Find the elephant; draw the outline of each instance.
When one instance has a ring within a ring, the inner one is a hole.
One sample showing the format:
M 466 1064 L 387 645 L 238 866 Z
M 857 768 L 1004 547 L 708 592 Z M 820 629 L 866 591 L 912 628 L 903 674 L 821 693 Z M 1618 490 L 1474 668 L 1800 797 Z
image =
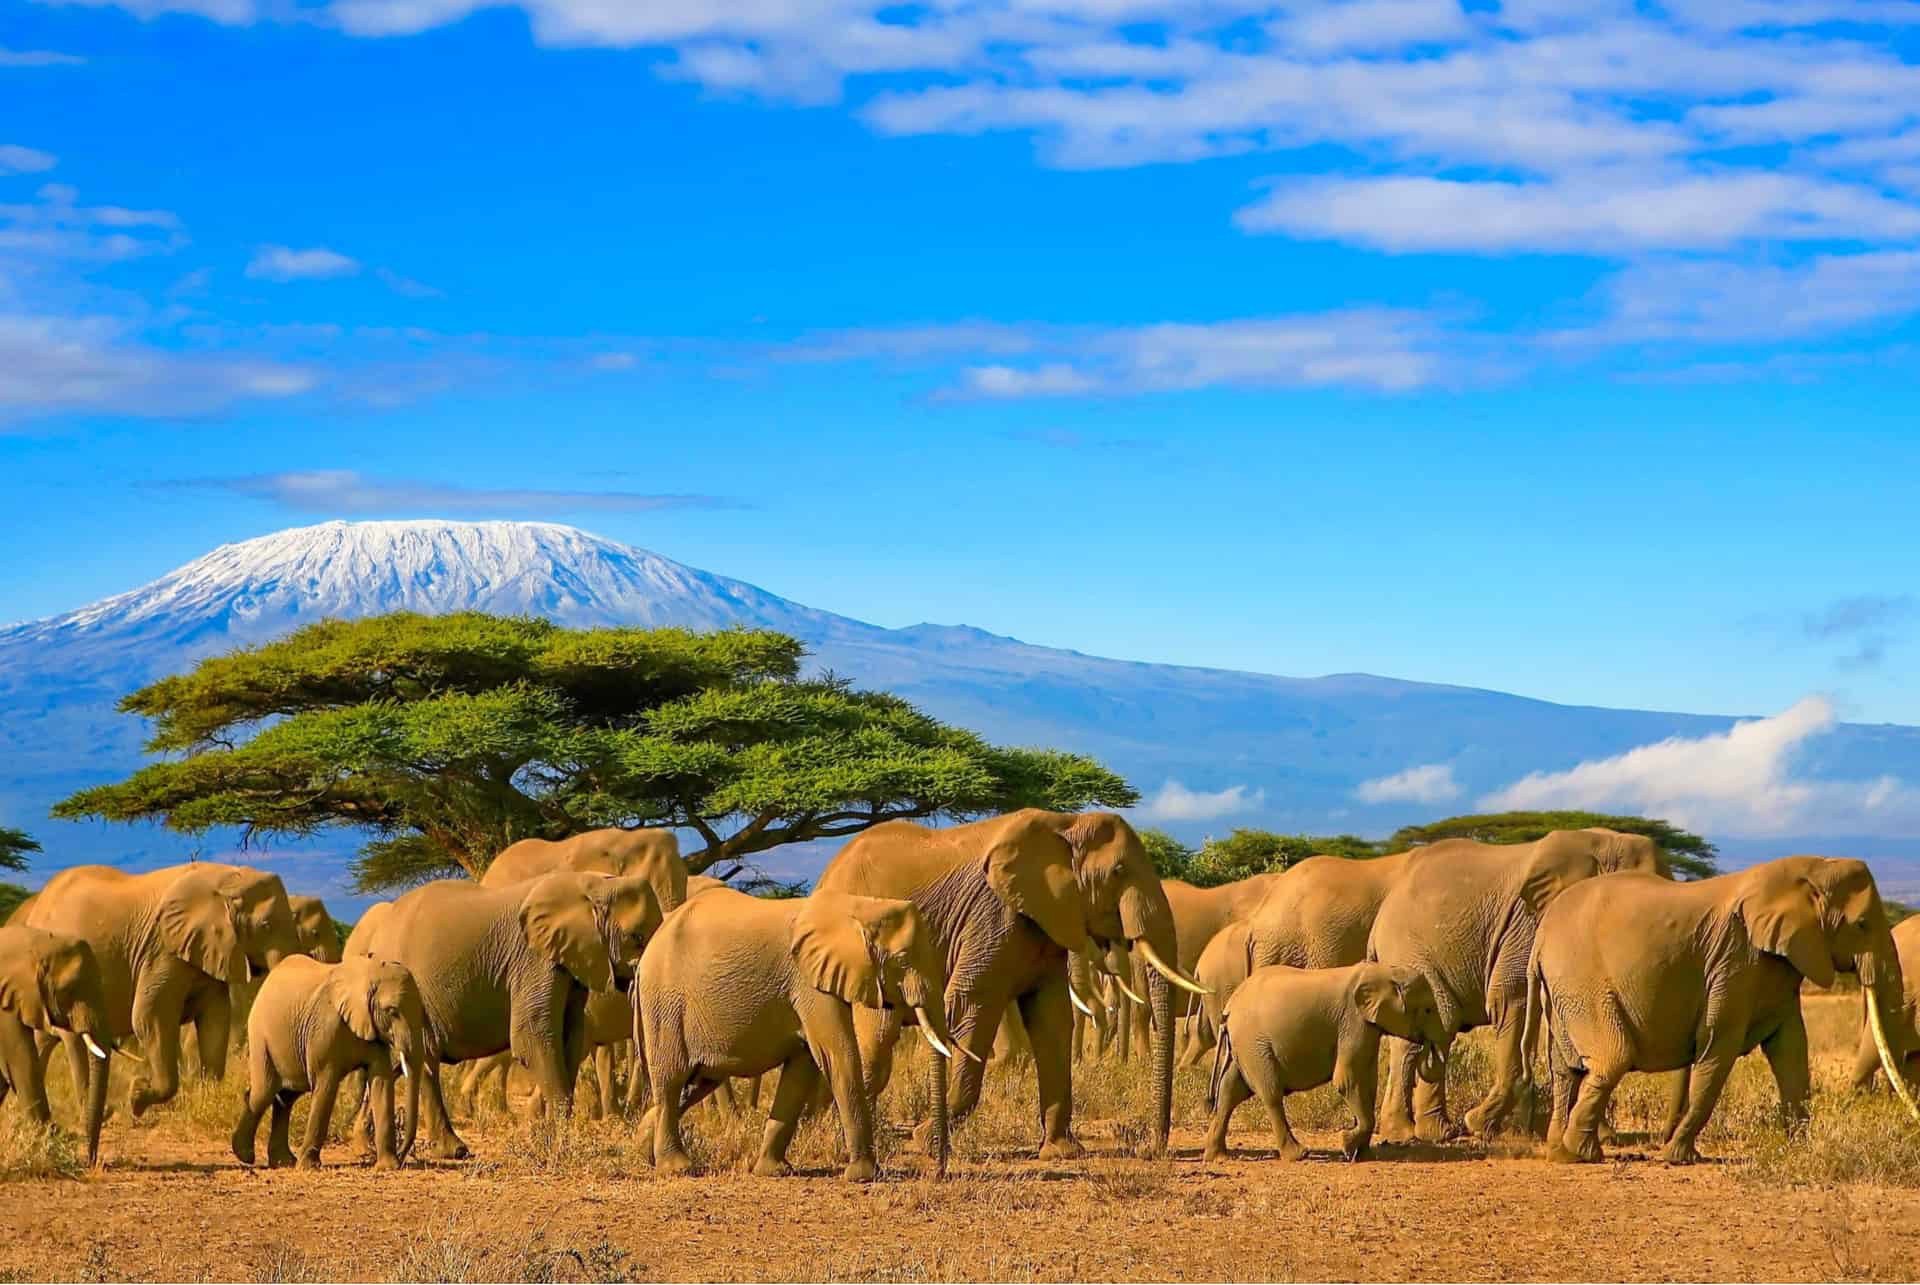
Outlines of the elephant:
M 689 875 L 672 830 L 603 828 L 555 841 L 533 838 L 520 840 L 498 853 L 479 880 L 484 887 L 506 887 L 521 884 L 538 876 L 563 870 L 645 878 L 653 889 L 662 915 L 670 913 L 687 899 Z
M 248 1019 L 249 1084 L 231 1139 L 234 1155 L 246 1165 L 255 1163 L 255 1141 L 261 1119 L 271 1110 L 268 1166 L 283 1167 L 295 1164 L 288 1137 L 292 1108 L 300 1095 L 311 1091 L 313 1101 L 298 1165 L 317 1169 L 341 1081 L 349 1071 L 361 1071 L 371 1083 L 376 1169 L 397 1169 L 412 1148 L 419 1118 L 420 1083 L 433 1059 L 423 999 L 411 973 L 403 965 L 361 957 L 333 964 L 297 955 L 273 970 L 262 985 Z M 405 1141 L 396 1147 L 393 1132 L 396 1073 L 408 1081 Z
M 899 820 L 882 823 L 853 838 L 825 867 L 815 890 L 911 900 L 925 920 L 944 959 L 947 1010 L 961 1052 L 970 1052 L 949 1092 L 951 1120 L 962 1121 L 978 1101 L 984 1065 L 1006 1004 L 1019 1003 L 1031 1042 L 1041 1110 L 1041 1158 L 1069 1160 L 1084 1153 L 1071 1131 L 1071 1040 L 1073 1011 L 1065 962 L 1069 952 L 1121 943 L 1132 946 L 1151 965 L 1150 994 L 1154 1018 L 1152 1147 L 1164 1154 L 1171 1114 L 1173 1032 L 1169 985 L 1198 989 L 1175 965 L 1178 948 L 1171 911 L 1151 861 L 1133 827 L 1113 813 L 1070 814 L 1028 809 L 936 830 Z M 890 1075 L 892 1049 L 907 1018 L 901 1011 L 862 1008 L 855 1015 L 869 1098 L 876 1098 Z M 929 1119 L 916 1132 L 923 1146 L 933 1138 L 935 1122 Z M 947 1060 L 935 1058 L 935 1076 L 945 1076 Z
M 104 1062 L 114 1041 L 109 1025 L 104 980 L 92 949 L 83 939 L 17 924 L 0 927 L 0 1103 L 10 1091 L 18 1096 L 27 1117 L 43 1125 L 51 1120 L 42 1061 L 35 1035 L 73 1033 L 93 1057 Z M 86 1096 L 83 1123 L 90 1165 L 97 1163 L 107 1078 L 104 1073 L 94 1077 L 101 1089 Z
M 290 894 L 288 900 L 293 914 L 301 952 L 323 963 L 339 963 L 343 957 L 343 945 L 333 920 L 324 903 L 320 897 Z
M 1523 1048 L 1527 964 L 1540 916 L 1564 890 L 1605 873 L 1626 872 L 1671 881 L 1665 856 L 1649 837 L 1597 828 L 1552 832 L 1532 843 L 1497 845 L 1452 838 L 1413 850 L 1399 879 L 1383 899 L 1369 935 L 1367 959 L 1418 970 L 1428 977 L 1448 1031 L 1456 1033 L 1486 1024 L 1495 1027 L 1491 1086 L 1464 1121 L 1473 1134 L 1485 1137 L 1503 1125 L 1528 1086 Z M 1391 1046 L 1383 1136 L 1398 1141 L 1414 1134 L 1433 1141 L 1457 1133 L 1447 1121 L 1443 1077 L 1415 1108 L 1415 1046 L 1396 1040 Z
M 33 901 L 24 920 L 32 926 L 81 938 L 92 947 L 106 990 L 106 1028 L 115 1041 L 136 1036 L 146 1059 L 131 1088 L 130 1109 L 134 1116 L 175 1096 L 179 1086 L 180 1035 L 183 1022 L 194 1022 L 202 1072 L 215 1080 L 224 1076 L 231 1017 L 230 987 L 268 970 L 301 950 L 292 911 L 280 878 L 252 868 L 206 862 L 181 865 L 136 875 L 105 866 L 76 866 L 55 875 Z M 86 1098 L 105 1089 L 89 1081 L 90 1059 L 78 1035 L 63 1035 L 77 1092 Z M 95 1073 L 104 1079 L 108 1068 L 102 1064 Z
M 1920 1067 L 1915 1064 L 1920 1057 L 1920 916 L 1911 916 L 1892 926 L 1891 931 L 1905 989 L 1899 1021 L 1884 1031 L 1897 1062 L 1910 1082 L 1920 1075 Z M 1857 1089 L 1869 1089 L 1882 1065 L 1870 1024 L 1863 1023 L 1852 1076 L 1852 1086 Z
M 1204 1155 L 1209 1161 L 1228 1157 L 1227 1132 L 1234 1110 L 1250 1096 L 1258 1096 L 1270 1112 L 1280 1159 L 1300 1159 L 1305 1150 L 1292 1133 L 1284 1108 L 1284 1095 L 1333 1083 L 1356 1120 L 1342 1136 L 1342 1154 L 1349 1160 L 1369 1158 L 1374 1125 L 1379 1045 L 1384 1033 L 1430 1050 L 1426 1070 L 1435 1075 L 1453 1037 L 1442 1024 L 1434 991 L 1417 970 L 1364 962 L 1342 968 L 1304 970 L 1281 965 L 1255 969 L 1237 990 L 1222 1019 L 1209 1095 L 1213 1115 Z
M 849 1160 L 843 1176 L 851 1181 L 868 1181 L 878 1174 L 873 1149 L 873 1100 L 864 1078 L 853 1013 L 869 1007 L 912 1012 L 942 1065 L 952 1044 L 943 1001 L 946 979 L 943 957 L 922 916 L 909 901 L 817 891 L 806 899 L 768 900 L 730 891 L 708 891 L 671 917 L 639 966 L 637 1004 L 654 1103 L 639 1128 L 644 1154 L 664 1173 L 685 1173 L 692 1167 L 680 1134 L 680 1113 L 734 1077 L 759 1075 L 779 1067 L 780 1076 L 754 1172 L 766 1176 L 788 1173 L 785 1155 L 801 1112 L 824 1077 L 839 1114 Z
M 573 1088 L 585 1049 L 585 1011 L 590 993 L 623 989 L 662 918 L 654 892 L 646 879 L 559 871 L 511 888 L 489 888 L 465 879 L 436 880 L 406 893 L 377 914 L 370 910 L 349 940 L 347 956 L 366 955 L 403 964 L 413 975 L 425 1004 L 429 1037 L 443 1063 L 485 1058 L 507 1049 L 531 1073 L 546 1102 L 564 1116 L 571 1114 Z M 434 1155 L 458 1159 L 470 1154 L 448 1118 L 437 1064 L 427 1067 L 423 1107 Z
M 1867 996 L 1865 1008 L 1890 1079 L 1903 1091 L 1885 1035 L 1900 1018 L 1904 997 L 1903 969 L 1873 877 L 1861 861 L 1796 855 L 1694 883 L 1669 883 L 1627 873 L 1592 879 L 1563 892 L 1544 912 L 1527 969 L 1528 1007 L 1543 1013 L 1554 1099 L 1547 1143 L 1549 1160 L 1564 1162 L 1599 1160 L 1597 1128 L 1615 1085 L 1627 1071 L 1686 1071 L 1685 1107 L 1668 1132 L 1662 1158 L 1673 1165 L 1698 1160 L 1696 1144 L 1736 1059 L 1757 1046 L 1763 1051 L 1778 1087 L 1783 1118 L 1790 1128 L 1806 1119 L 1810 1079 L 1807 1036 L 1799 998 L 1803 980 L 1825 988 L 1842 972 L 1857 972 Z
M 1246 981 L 1252 970 L 1251 925 L 1243 920 L 1229 925 L 1211 940 L 1201 954 L 1195 969 L 1195 979 L 1209 991 L 1196 1018 L 1195 1042 L 1210 1048 L 1215 1046 L 1228 1002 L 1240 985 Z
M 1200 887 L 1178 879 L 1161 880 L 1174 919 L 1179 956 L 1175 963 L 1181 972 L 1192 977 L 1202 952 L 1219 932 L 1252 913 L 1283 874 L 1272 871 L 1214 887 Z M 1200 1009 L 1199 996 L 1187 993 L 1175 997 L 1175 1019 L 1181 1030 L 1190 1033 Z M 1182 1062 L 1197 1065 L 1211 1044 L 1203 1045 L 1188 1036 Z M 1147 1015 L 1144 1007 L 1135 1006 L 1133 1037 L 1145 1045 L 1147 1034 Z

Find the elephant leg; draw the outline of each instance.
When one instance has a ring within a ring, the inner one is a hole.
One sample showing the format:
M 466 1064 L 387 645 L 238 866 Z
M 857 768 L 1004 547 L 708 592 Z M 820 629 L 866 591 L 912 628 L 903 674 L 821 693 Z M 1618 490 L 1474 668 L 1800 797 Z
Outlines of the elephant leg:
M 1867 1090 L 1872 1087 L 1875 1076 L 1881 1069 L 1879 1058 L 1870 1030 L 1863 1029 L 1856 1053 L 1851 1079 L 1852 1087 L 1857 1090 Z
M 1602 1158 L 1598 1131 L 1615 1088 L 1629 1069 L 1622 1053 L 1609 1058 L 1587 1058 L 1585 1069 L 1574 1076 L 1577 1090 L 1570 1107 L 1558 1149 L 1549 1149 L 1549 1159 L 1561 1162 L 1594 1162 Z
M 454 1130 L 444 1100 L 442 1086 L 443 1068 L 435 1067 L 424 1070 L 422 1111 L 433 1155 L 445 1159 L 465 1159 L 471 1154 L 467 1146 Z
M 1375 1122 L 1375 1103 L 1377 1095 L 1377 1042 L 1372 1042 L 1371 1046 L 1358 1049 L 1336 1066 L 1333 1082 L 1355 1120 L 1354 1126 L 1343 1134 L 1342 1145 L 1343 1155 L 1349 1160 L 1369 1159 L 1371 1155 L 1371 1143 Z
M 271 1105 L 271 1120 L 268 1153 L 268 1163 L 271 1168 L 294 1167 L 295 1158 L 290 1148 L 290 1126 L 293 1107 L 301 1093 L 283 1086 L 273 1097 Z
M 1547 1042 L 1547 1057 L 1549 1080 L 1552 1093 L 1552 1107 L 1547 1130 L 1546 1145 L 1549 1156 L 1564 1149 L 1563 1142 L 1571 1108 L 1578 1085 L 1576 1078 L 1562 1054 L 1558 1039 L 1550 1032 Z
M 853 1007 L 838 999 L 821 994 L 811 998 L 808 1010 L 802 1012 L 802 1025 L 812 1057 L 829 1086 L 841 1121 L 843 1139 L 849 1159 L 843 1175 L 847 1181 L 870 1182 L 879 1173 L 873 1150 L 872 1104 L 866 1095 L 858 1043 L 852 1020 Z M 990 1027 L 986 1035 L 990 1044 L 994 1030 Z
M 855 1028 L 859 1043 L 859 1051 L 869 1098 L 877 1102 L 890 1080 L 894 1051 L 903 1029 L 905 1015 L 894 1009 L 879 1010 L 863 1006 L 855 1010 Z
M 1525 1070 L 1521 1048 L 1525 1010 L 1524 1001 L 1502 1005 L 1495 1024 L 1491 1083 L 1483 1100 L 1469 1111 L 1465 1121 L 1468 1131 L 1479 1137 L 1489 1137 L 1504 1124 L 1520 1097 Z
M 802 1111 L 815 1093 L 820 1076 L 810 1053 L 803 1048 L 790 1057 L 781 1067 L 767 1123 L 764 1128 L 761 1151 L 752 1172 L 760 1176 L 783 1176 L 791 1171 L 786 1155 Z
M 1071 1160 L 1084 1156 L 1084 1148 L 1072 1135 L 1072 1071 L 1069 1045 L 1072 1011 L 1064 969 L 1048 977 L 1038 989 L 1021 998 L 1019 1004 L 1034 1062 L 1041 1119 L 1040 1159 Z
M 1221 1073 L 1217 1096 L 1203 1155 L 1207 1161 L 1216 1161 L 1231 1158 L 1232 1153 L 1228 1145 L 1228 1131 L 1233 1114 L 1253 1093 L 1236 1061 L 1229 1061 Z
M 342 1072 L 330 1066 L 321 1068 L 315 1079 L 305 1140 L 299 1158 L 299 1168 L 319 1168 L 321 1151 L 329 1130 Z M 392 1125 L 392 1107 L 389 1083 L 389 1093 L 384 1112 L 380 1109 L 378 1094 L 375 1095 L 375 1126 L 377 1135 L 384 1121 L 390 1148 Z
M 364 1073 L 370 1088 L 374 1122 L 374 1166 L 376 1170 L 396 1169 L 401 1165 L 395 1135 L 395 1107 L 396 1087 L 394 1069 L 390 1063 L 384 1068 L 370 1067 Z M 421 1074 L 420 1068 L 410 1068 L 411 1074 Z M 317 1098 L 314 1109 L 318 1113 L 319 1103 Z
M 652 1121 L 652 1162 L 656 1169 L 667 1174 L 676 1175 L 690 1173 L 694 1165 L 685 1148 L 681 1133 L 682 1093 L 691 1078 L 687 1070 L 679 1065 L 669 1065 L 665 1058 L 655 1058 L 651 1067 L 654 1104 L 649 1113 Z
M 1433 1082 L 1420 1077 L 1416 1072 L 1420 1046 L 1408 1044 L 1406 1048 L 1407 1061 L 1405 1075 L 1411 1082 L 1411 1095 L 1416 1135 L 1426 1142 L 1448 1142 L 1464 1136 L 1465 1129 L 1451 1120 L 1448 1110 L 1446 1060 L 1441 1061 L 1439 1074 Z
M 595 1073 L 598 1080 L 597 1111 L 595 1118 L 612 1118 L 615 1113 L 615 1101 L 614 1050 L 611 1045 L 602 1045 L 595 1049 L 593 1054 Z
M 1682 1068 L 1667 1075 L 1667 1104 L 1661 1136 L 1663 1145 L 1671 1140 L 1686 1112 L 1688 1101 L 1690 1074 L 1689 1068 Z
M 130 1096 L 130 1111 L 136 1119 L 149 1107 L 171 1100 L 177 1093 L 179 1086 L 179 1066 L 181 1054 L 181 1025 L 178 1012 L 166 1015 L 152 1014 L 148 1028 L 136 1032 L 147 1055 L 146 1065 L 134 1078 Z
M 1783 1127 L 1790 1132 L 1804 1128 L 1809 1118 L 1807 1103 L 1810 1092 L 1810 1076 L 1808 1042 L 1803 1018 L 1796 1010 L 1761 1046 L 1775 1080 L 1780 1099 L 1780 1114 Z
M 63 1035 L 59 1041 L 64 1047 L 76 1098 L 83 1104 L 88 1098 L 93 1074 L 108 1075 L 110 1067 L 110 1062 L 100 1062 L 97 1072 L 94 1063 L 99 1060 L 91 1057 L 80 1039 L 71 1035 Z M 40 1085 L 44 1094 L 46 1060 L 36 1059 Z
M 219 987 L 207 994 L 200 1002 L 194 1022 L 200 1076 L 217 1081 L 224 1079 L 231 1030 L 232 1002 L 226 987 Z
M 0 1014 L 0 1101 L 4 1101 L 9 1086 L 20 1095 L 23 1112 L 34 1122 L 44 1124 L 50 1121 L 50 1117 L 40 1059 L 33 1032 L 8 1014 Z
M 1662 1153 L 1662 1159 L 1671 1164 L 1687 1164 L 1697 1160 L 1696 1139 L 1710 1117 L 1739 1053 L 1728 1044 L 1719 1046 L 1710 1045 L 1689 1071 L 1687 1108 Z
M 280 1079 L 270 1060 L 263 1040 L 249 1047 L 249 1087 L 243 1096 L 241 1110 L 231 1138 L 233 1154 L 245 1165 L 254 1165 L 256 1156 L 255 1144 L 260 1121 L 271 1107 L 281 1087 Z
M 1418 1046 L 1395 1037 L 1385 1037 L 1383 1041 L 1388 1067 L 1388 1078 L 1384 1108 L 1378 1129 L 1379 1135 L 1384 1141 L 1407 1142 L 1416 1138 L 1416 1125 L 1414 1113 L 1414 1088 L 1419 1051 Z

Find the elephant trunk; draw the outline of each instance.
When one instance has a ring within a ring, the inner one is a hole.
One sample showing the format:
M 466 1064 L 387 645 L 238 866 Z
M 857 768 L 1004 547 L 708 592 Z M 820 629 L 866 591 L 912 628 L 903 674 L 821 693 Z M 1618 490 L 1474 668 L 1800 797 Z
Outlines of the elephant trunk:
M 935 1055 L 929 1057 L 928 1085 L 930 1117 L 930 1134 L 928 1142 L 934 1161 L 936 1175 L 944 1176 L 949 1158 L 949 1131 L 948 1090 L 949 1058 Z M 943 1032 L 943 1042 L 951 1037 Z
M 1119 898 L 1120 918 L 1128 939 L 1149 967 L 1145 970 L 1151 1026 L 1152 1142 L 1154 1155 L 1165 1155 L 1170 1134 L 1174 1040 L 1172 985 L 1204 994 L 1204 990 L 1177 970 L 1178 951 L 1175 924 L 1163 890 L 1156 884 L 1128 887 Z
M 111 1059 L 106 1057 L 88 1058 L 87 1097 L 84 1112 L 84 1127 L 87 1139 L 88 1164 L 91 1168 L 99 1164 L 99 1145 L 110 1079 Z
M 1149 1004 L 1152 1021 L 1153 1152 L 1156 1156 L 1166 1154 L 1170 1135 L 1174 1039 L 1171 985 L 1159 972 L 1148 972 Z

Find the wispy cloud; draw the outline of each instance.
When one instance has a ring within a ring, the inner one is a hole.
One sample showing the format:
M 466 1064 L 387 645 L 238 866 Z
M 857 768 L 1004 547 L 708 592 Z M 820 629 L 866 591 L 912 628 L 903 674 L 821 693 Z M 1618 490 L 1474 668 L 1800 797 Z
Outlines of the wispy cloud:
M 1777 716 L 1736 723 L 1729 731 L 1696 738 L 1675 737 L 1556 773 L 1536 773 L 1482 798 L 1479 806 L 1490 811 L 1564 808 L 1637 813 L 1663 817 L 1689 828 L 1740 836 L 1760 836 L 1818 832 L 1867 835 L 1904 834 L 1920 823 L 1920 791 L 1890 776 L 1866 781 L 1815 780 L 1795 773 L 1796 758 L 1805 746 L 1830 732 L 1837 722 L 1831 701 L 1810 696 Z
M 1361 782 L 1353 791 L 1354 797 L 1363 802 L 1372 803 L 1404 802 L 1437 803 L 1458 797 L 1462 790 L 1454 778 L 1451 766 L 1447 764 L 1432 764 L 1412 767 L 1398 773 Z
M 0 67 L 13 68 L 32 68 L 82 65 L 87 60 L 78 56 L 53 51 L 35 50 L 17 50 L 0 47 Z
M 387 267 L 379 267 L 375 269 L 375 277 L 395 294 L 408 298 L 423 299 L 444 297 L 444 292 L 437 288 L 402 275 Z
M 39 173 L 54 168 L 58 159 L 50 153 L 17 144 L 0 144 L 0 176 Z
M 298 512 L 319 514 L 444 513 L 467 515 L 526 515 L 595 512 L 645 512 L 682 509 L 723 509 L 743 507 L 739 501 L 703 494 L 474 487 L 448 483 L 369 476 L 349 469 L 322 469 L 261 474 L 229 478 L 187 479 L 164 484 L 170 487 L 219 490 L 272 503 Z
M 1163 821 L 1205 821 L 1258 809 L 1265 801 L 1265 791 L 1244 785 L 1235 785 L 1211 792 L 1193 791 L 1176 780 L 1169 780 L 1134 811 L 1144 819 Z
M 1841 670 L 1856 671 L 1876 668 L 1885 660 L 1894 629 L 1912 618 L 1920 605 L 1912 595 L 1855 595 L 1834 600 L 1818 610 L 1801 614 L 1800 627 L 1807 639 L 1822 642 L 1844 642 L 1848 648 L 1834 660 Z
M 362 271 L 362 265 L 355 259 L 325 247 L 297 249 L 280 245 L 266 245 L 259 248 L 246 266 L 245 275 L 250 278 L 282 283 L 306 280 L 325 280 L 356 276 Z

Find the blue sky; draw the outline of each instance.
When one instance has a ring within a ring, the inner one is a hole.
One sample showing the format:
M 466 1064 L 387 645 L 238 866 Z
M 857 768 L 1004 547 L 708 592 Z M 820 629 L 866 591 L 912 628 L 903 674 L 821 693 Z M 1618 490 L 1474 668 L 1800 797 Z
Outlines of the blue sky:
M 221 542 L 333 516 L 524 516 L 566 521 L 881 624 L 952 621 L 1102 654 L 1303 674 L 1353 670 L 1488 686 L 1572 702 L 1764 714 L 1822 692 L 1850 719 L 1920 722 L 1911 669 L 1920 614 L 1915 345 L 1920 279 L 1920 6 L 1880 3 L 1355 0 L 1280 8 L 1211 0 L 695 4 L 544 0 L 481 9 L 460 0 L 213 0 L 0 7 L 0 620 L 49 614 L 147 580 Z

